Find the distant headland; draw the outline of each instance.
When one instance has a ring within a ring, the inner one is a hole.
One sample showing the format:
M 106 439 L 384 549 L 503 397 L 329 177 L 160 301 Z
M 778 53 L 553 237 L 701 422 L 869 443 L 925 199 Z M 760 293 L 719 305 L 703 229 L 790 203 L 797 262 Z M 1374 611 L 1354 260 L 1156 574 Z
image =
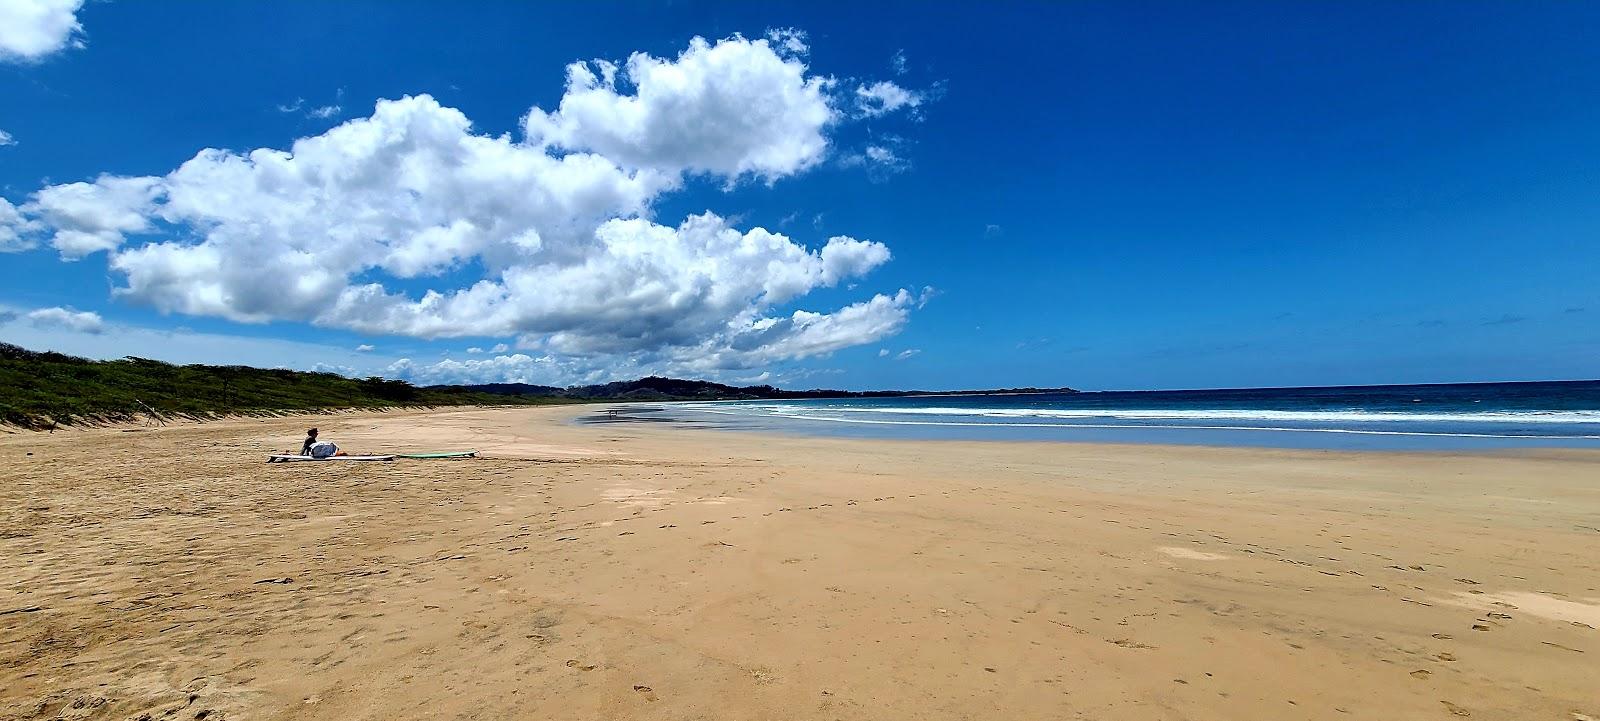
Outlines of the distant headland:
M 135 357 L 112 360 L 94 360 L 52 352 L 39 352 L 0 342 L 0 424 L 36 429 L 72 424 L 120 422 L 146 417 L 213 418 L 235 415 L 268 415 L 360 409 L 478 405 L 529 405 L 594 402 L 846 398 L 1076 392 L 1068 388 L 1025 388 L 948 391 L 904 390 L 854 391 L 823 389 L 787 390 L 768 385 L 735 386 L 707 381 L 653 377 L 599 384 L 563 387 L 516 383 L 416 386 L 405 381 L 373 377 L 357 379 L 331 373 L 202 364 L 182 365 Z

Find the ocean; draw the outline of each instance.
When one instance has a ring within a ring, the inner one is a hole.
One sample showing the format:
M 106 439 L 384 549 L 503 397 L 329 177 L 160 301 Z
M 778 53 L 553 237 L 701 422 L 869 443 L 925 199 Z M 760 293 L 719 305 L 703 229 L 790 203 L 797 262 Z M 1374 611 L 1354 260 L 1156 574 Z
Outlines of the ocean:
M 1567 447 L 1600 448 L 1600 381 L 1550 382 L 1039 394 L 935 395 L 890 398 L 678 403 L 623 407 L 617 413 L 590 416 L 591 421 L 653 421 L 727 429 L 858 437 L 1180 444 L 1330 449 L 1419 450 Z

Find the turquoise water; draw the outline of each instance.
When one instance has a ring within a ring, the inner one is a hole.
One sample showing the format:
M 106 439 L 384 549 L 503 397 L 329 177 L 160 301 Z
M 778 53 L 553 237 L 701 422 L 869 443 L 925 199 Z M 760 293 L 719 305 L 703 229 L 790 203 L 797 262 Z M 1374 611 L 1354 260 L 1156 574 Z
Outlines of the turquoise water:
M 626 407 L 615 417 L 589 420 L 665 422 L 726 429 L 860 437 L 1232 445 L 1302 448 L 1410 450 L 1560 447 L 1600 448 L 1600 381 L 1562 382 L 1002 395 L 686 403 Z

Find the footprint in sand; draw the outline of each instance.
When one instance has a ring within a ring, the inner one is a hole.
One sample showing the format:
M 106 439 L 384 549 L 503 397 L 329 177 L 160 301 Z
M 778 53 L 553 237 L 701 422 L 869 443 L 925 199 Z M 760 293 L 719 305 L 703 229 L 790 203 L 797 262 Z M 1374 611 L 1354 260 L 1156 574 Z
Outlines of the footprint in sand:
M 1120 647 L 1135 649 L 1154 649 L 1156 647 L 1131 640 L 1132 639 L 1114 639 L 1107 642 Z
M 1577 653 L 1583 653 L 1582 650 L 1547 641 L 1540 641 L 1541 644 Z
M 634 685 L 632 688 L 644 697 L 647 702 L 654 702 L 658 698 L 651 688 L 651 687 L 644 685 Z
M 566 661 L 565 665 L 570 668 L 576 668 L 582 671 L 591 671 L 596 669 L 598 665 L 590 664 L 581 664 L 577 659 L 573 659 Z

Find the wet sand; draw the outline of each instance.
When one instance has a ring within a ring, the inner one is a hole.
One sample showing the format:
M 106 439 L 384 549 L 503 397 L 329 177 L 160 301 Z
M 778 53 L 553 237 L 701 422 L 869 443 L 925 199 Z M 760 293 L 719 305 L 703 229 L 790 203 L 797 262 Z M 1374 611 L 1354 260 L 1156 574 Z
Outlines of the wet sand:
M 883 441 L 777 437 L 643 425 L 572 426 L 573 407 L 393 413 L 0 435 L 0 719 L 1414 719 L 1600 720 L 1600 453 L 1395 454 L 1056 444 Z M 352 453 L 480 448 L 483 459 L 266 465 L 266 453 L 295 448 L 309 424 Z

